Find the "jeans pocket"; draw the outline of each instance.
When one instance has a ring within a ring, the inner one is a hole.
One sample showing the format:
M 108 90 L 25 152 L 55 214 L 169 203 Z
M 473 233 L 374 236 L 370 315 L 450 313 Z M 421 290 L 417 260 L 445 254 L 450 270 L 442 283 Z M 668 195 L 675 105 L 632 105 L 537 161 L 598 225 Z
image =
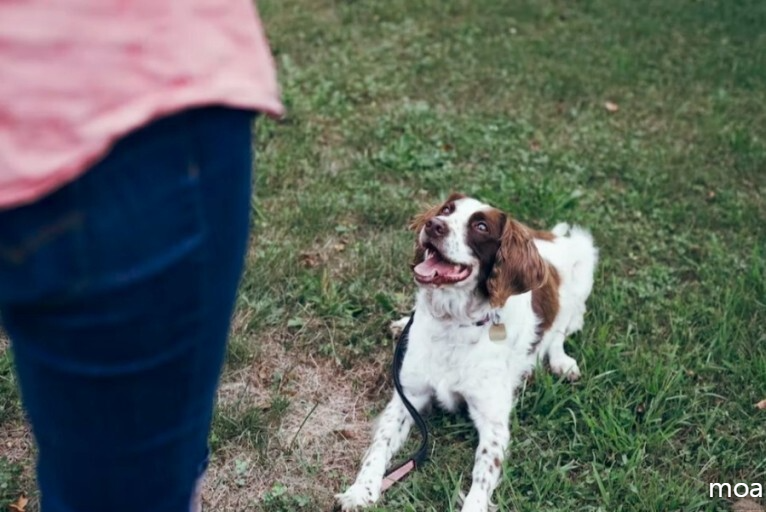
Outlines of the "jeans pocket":
M 80 253 L 82 231 L 85 217 L 74 201 L 70 190 L 61 190 L 34 204 L 0 212 L 0 304 L 33 300 L 41 296 L 54 297 L 71 293 L 82 284 L 84 276 L 83 260 Z
M 199 163 L 186 116 L 184 114 L 158 121 L 126 137 L 118 143 L 108 157 L 88 171 L 75 185 L 86 217 L 83 229 L 84 258 L 87 266 L 87 289 L 91 292 L 99 292 L 122 287 L 161 273 L 163 269 L 180 259 L 189 257 L 196 252 L 204 236 L 205 227 L 202 222 L 200 181 L 197 170 Z
M 0 213 L 0 304 L 44 299 L 53 300 L 76 293 L 97 292 L 161 272 L 162 268 L 194 251 L 203 236 L 197 152 L 186 116 L 181 115 L 158 121 L 123 138 L 106 157 L 73 182 L 30 205 Z

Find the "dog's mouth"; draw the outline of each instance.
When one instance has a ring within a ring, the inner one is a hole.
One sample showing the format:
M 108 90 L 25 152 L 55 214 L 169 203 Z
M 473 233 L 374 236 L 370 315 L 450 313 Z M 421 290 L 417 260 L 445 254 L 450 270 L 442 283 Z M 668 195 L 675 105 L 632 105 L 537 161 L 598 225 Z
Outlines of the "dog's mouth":
M 413 267 L 415 279 L 419 284 L 434 285 L 453 284 L 467 279 L 470 275 L 472 270 L 470 266 L 455 263 L 450 261 L 446 258 L 429 242 L 424 245 L 425 253 L 425 258 L 423 262 Z

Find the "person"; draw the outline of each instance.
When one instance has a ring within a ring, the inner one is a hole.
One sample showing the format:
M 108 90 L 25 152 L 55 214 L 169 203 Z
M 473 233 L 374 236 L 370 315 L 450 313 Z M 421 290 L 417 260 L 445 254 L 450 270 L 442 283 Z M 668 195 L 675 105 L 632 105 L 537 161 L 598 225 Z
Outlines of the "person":
M 277 117 L 282 113 L 274 63 L 252 0 L 27 0 L 0 3 L 0 319 L 10 341 L 23 404 L 38 447 L 37 474 L 43 512 L 186 512 L 199 509 L 197 484 L 205 469 L 213 405 L 247 243 L 252 189 L 252 121 L 257 112 Z

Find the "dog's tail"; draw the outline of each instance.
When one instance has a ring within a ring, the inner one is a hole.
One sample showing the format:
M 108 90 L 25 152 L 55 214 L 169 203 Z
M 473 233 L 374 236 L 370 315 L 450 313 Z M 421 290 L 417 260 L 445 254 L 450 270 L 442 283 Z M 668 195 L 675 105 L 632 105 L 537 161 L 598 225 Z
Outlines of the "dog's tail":
M 599 251 L 594 242 L 592 234 L 586 229 L 576 225 L 569 227 L 567 236 L 569 247 L 569 251 L 572 263 L 572 275 L 576 283 L 577 294 L 584 300 L 588 297 L 592 289 L 595 270 L 599 257 Z
M 570 231 L 571 227 L 568 223 L 564 222 L 559 222 L 561 223 L 556 224 L 551 231 L 554 236 L 559 237 L 564 237 L 568 235 Z

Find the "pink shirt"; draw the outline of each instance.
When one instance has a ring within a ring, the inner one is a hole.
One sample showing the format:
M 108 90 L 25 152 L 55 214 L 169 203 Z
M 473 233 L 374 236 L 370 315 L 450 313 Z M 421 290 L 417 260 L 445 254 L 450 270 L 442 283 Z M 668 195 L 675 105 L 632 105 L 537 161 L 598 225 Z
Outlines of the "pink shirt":
M 282 114 L 273 60 L 252 0 L 0 0 L 0 209 L 30 202 L 74 179 L 105 154 L 119 137 L 157 117 L 192 106 L 216 104 L 260 110 L 275 117 Z

